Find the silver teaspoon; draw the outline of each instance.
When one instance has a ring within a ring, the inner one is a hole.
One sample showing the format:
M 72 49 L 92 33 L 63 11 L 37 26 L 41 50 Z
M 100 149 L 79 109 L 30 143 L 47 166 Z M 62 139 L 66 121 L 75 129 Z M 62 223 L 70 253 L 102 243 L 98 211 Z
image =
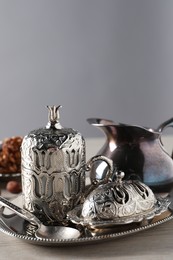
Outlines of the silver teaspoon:
M 0 196 L 0 205 L 9 209 L 15 213 L 23 219 L 24 219 L 28 221 L 32 224 L 36 225 L 38 227 L 36 231 L 35 232 L 35 237 L 39 239 L 44 239 L 42 238 L 51 239 L 76 239 L 80 237 L 80 231 L 74 228 L 63 226 L 47 226 L 42 223 L 35 215 L 28 211 L 17 206 L 6 199 Z

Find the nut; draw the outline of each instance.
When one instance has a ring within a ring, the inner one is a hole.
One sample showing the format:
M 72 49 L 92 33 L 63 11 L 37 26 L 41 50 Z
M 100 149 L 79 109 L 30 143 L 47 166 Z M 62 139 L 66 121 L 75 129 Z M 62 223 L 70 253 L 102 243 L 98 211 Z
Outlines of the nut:
M 16 181 L 9 181 L 6 186 L 7 191 L 8 191 L 15 194 L 20 193 L 22 189 L 21 188 L 21 183 Z

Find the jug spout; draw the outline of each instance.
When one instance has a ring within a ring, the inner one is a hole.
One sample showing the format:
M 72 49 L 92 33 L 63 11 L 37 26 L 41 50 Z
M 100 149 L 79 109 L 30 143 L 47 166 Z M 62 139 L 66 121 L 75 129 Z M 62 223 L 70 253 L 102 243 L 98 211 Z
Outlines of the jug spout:
M 115 122 L 111 120 L 104 119 L 98 118 L 88 118 L 87 121 L 89 124 L 99 128 L 99 129 L 103 131 L 103 133 L 107 136 L 105 137 L 110 138 L 115 135 Z
M 110 145 L 110 141 L 112 145 L 113 143 L 117 146 L 129 143 L 139 142 L 140 139 L 150 139 L 150 140 L 158 138 L 160 135 L 160 133 L 150 128 L 147 128 L 136 125 L 130 125 L 122 123 L 115 123 L 114 121 L 105 119 L 95 118 L 88 118 L 87 121 L 89 124 L 96 127 L 103 132 L 106 137 L 106 142 L 109 142 L 109 147 Z
M 106 138 L 106 145 L 105 143 L 106 147 L 108 142 L 113 144 L 114 143 L 115 145 L 116 141 L 116 130 L 115 125 L 116 125 L 114 121 L 106 119 L 98 118 L 88 118 L 87 121 L 90 125 L 97 127 L 98 129 L 102 131 Z M 104 148 L 100 149 L 103 150 L 103 149 Z

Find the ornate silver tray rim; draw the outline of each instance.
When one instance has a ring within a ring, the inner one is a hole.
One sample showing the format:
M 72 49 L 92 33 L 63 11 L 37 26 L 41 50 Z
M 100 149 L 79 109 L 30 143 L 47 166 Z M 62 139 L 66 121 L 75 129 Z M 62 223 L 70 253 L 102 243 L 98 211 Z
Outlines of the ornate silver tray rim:
M 22 230 L 22 232 L 20 233 L 13 231 L 9 231 L 7 227 L 5 226 L 1 220 L 0 221 L 0 231 L 10 236 L 21 239 L 29 243 L 46 246 L 64 246 L 82 244 L 82 243 L 87 244 L 99 242 L 103 241 L 107 241 L 122 237 L 136 233 L 156 226 L 166 222 L 172 219 L 173 219 L 173 213 L 170 211 L 168 211 L 168 215 L 165 216 L 164 212 L 160 216 L 159 219 L 154 220 L 152 223 L 144 225 L 139 227 L 133 228 L 129 228 L 128 230 L 120 232 L 105 234 L 100 235 L 96 236 L 91 236 L 86 234 L 85 237 L 83 237 L 75 239 L 45 239 L 47 238 L 42 239 L 38 239 L 38 238 L 27 235 L 26 230 Z M 21 201 L 21 196 L 18 196 L 15 200 L 16 205 L 20 205 Z M 1 218 L 1 212 L 0 214 L 0 220 Z

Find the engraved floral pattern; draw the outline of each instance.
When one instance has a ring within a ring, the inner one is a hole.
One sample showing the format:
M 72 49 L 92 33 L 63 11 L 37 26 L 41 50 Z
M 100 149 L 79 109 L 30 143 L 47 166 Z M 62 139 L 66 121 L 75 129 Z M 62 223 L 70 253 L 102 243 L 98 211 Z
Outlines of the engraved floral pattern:
M 72 129 L 63 129 L 63 134 L 61 129 L 48 129 L 40 129 L 30 132 L 30 134 L 24 138 L 22 145 L 22 175 L 23 197 L 25 208 L 36 213 L 36 215 L 40 217 L 42 221 L 57 222 L 57 221 L 61 222 L 66 216 L 67 211 L 79 203 L 82 196 L 83 196 L 85 184 L 85 172 L 84 168 L 85 162 L 85 145 L 83 137 L 78 133 Z
M 111 183 L 105 184 L 100 186 L 90 193 L 83 205 L 82 216 L 86 219 L 90 220 L 97 219 L 97 220 L 112 219 L 127 217 L 129 218 L 139 214 L 145 213 L 153 209 L 156 202 L 156 199 L 151 189 L 144 184 L 136 181 L 131 181 L 129 182 L 115 183 Z

